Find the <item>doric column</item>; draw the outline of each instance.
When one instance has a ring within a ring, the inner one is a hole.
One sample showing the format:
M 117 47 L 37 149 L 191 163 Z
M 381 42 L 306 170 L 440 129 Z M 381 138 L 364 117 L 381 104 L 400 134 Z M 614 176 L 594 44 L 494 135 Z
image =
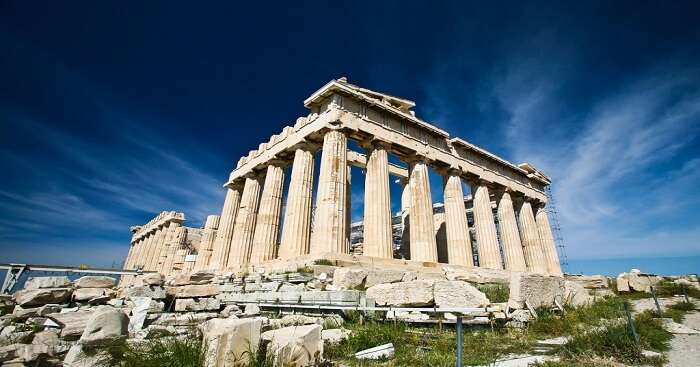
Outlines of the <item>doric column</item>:
M 555 243 L 544 204 L 537 206 L 535 218 L 537 226 L 545 261 L 547 272 L 552 275 L 556 275 L 560 276 L 563 275 Z
M 158 258 L 155 262 L 153 269 L 156 271 L 162 272 L 162 270 L 168 254 L 170 244 L 176 227 L 176 223 L 171 221 L 163 227 L 165 233 L 159 247 Z
M 228 255 L 227 268 L 230 268 L 247 264 L 249 262 L 259 203 L 261 186 L 259 177 L 250 177 L 245 180 L 243 192 L 241 198 L 241 202 L 235 222 L 233 236 L 231 243 L 231 247 Z
M 296 147 L 290 180 L 285 211 L 285 216 L 281 243 L 279 251 L 279 258 L 284 259 L 289 259 L 309 253 L 309 249 L 311 230 L 312 196 L 314 172 L 314 161 L 313 152 L 306 147 Z
M 316 199 L 316 208 L 314 228 L 312 235 L 310 253 L 314 254 L 331 253 L 347 253 L 346 246 L 346 198 L 347 192 L 346 188 L 347 182 L 347 138 L 342 131 L 332 130 L 325 133 L 321 159 L 318 189 Z
M 161 252 L 164 246 L 165 242 L 168 232 L 168 225 L 164 225 L 158 228 L 158 235 L 157 241 L 155 244 L 153 253 L 149 261 L 149 269 L 153 271 L 158 271 L 158 263 L 160 259 Z
M 210 269 L 209 266 L 213 251 L 213 248 L 219 224 L 220 217 L 217 215 L 208 215 L 205 224 L 200 247 L 194 269 L 196 271 L 205 270 Z
M 179 259 L 178 258 L 178 250 L 185 246 L 187 234 L 187 230 L 186 227 L 182 227 L 179 223 L 175 223 L 173 235 L 170 237 L 170 241 L 168 247 L 168 253 L 167 255 L 161 271 L 160 271 L 164 276 L 168 276 L 174 272 L 175 268 L 180 269 L 181 264 L 177 264 Z
M 407 178 L 402 178 L 400 182 L 402 186 L 401 203 L 401 214 L 402 220 L 401 224 L 402 228 L 401 247 L 401 256 L 405 259 L 410 259 L 410 211 L 411 199 L 409 181 Z
M 474 224 L 476 236 L 479 265 L 481 267 L 496 269 L 502 269 L 502 264 L 496 229 L 492 209 L 489 191 L 486 185 L 482 183 L 477 183 L 472 186 L 473 201 Z
M 525 198 L 521 206 L 518 214 L 521 232 L 521 236 L 527 271 L 545 274 L 547 270 L 543 254 L 536 222 L 534 216 L 530 201 Z
M 393 258 L 393 250 L 389 179 L 387 145 L 376 141 L 368 150 L 365 181 L 364 218 L 363 222 L 364 230 L 363 255 L 384 258 Z
M 428 173 L 428 167 L 425 161 L 421 160 L 417 160 L 410 163 L 410 178 L 409 182 L 410 194 L 410 252 L 411 260 L 433 262 L 437 262 L 437 247 L 434 229 L 433 211 L 431 194 Z
M 444 200 L 446 220 L 446 229 L 448 260 L 449 264 L 473 267 L 473 261 L 470 236 L 464 202 L 464 197 L 460 172 L 456 170 L 450 170 L 444 178 Z
M 135 244 L 135 251 L 133 257 L 130 262 L 130 269 L 135 270 L 137 269 L 140 264 L 141 255 L 146 242 L 147 238 L 146 236 L 142 236 L 140 240 Z
M 150 261 L 152 257 L 155 250 L 155 246 L 159 238 L 158 235 L 158 229 L 154 229 L 148 234 L 148 238 L 143 252 L 139 263 L 142 267 L 143 270 L 151 270 L 149 266 L 150 265 Z
M 284 184 L 284 170 L 280 162 L 276 162 L 268 165 L 266 176 L 259 207 L 253 240 L 250 263 L 256 264 L 276 258 L 277 244 L 281 214 L 282 199 Z
M 503 249 L 505 268 L 512 271 L 523 271 L 527 270 L 524 257 L 523 248 L 518 229 L 512 200 L 509 191 L 506 190 L 501 193 L 499 199 L 497 194 L 498 206 L 497 213 Z
M 169 271 L 163 275 L 167 276 L 173 274 L 181 273 L 184 268 L 184 262 L 187 252 L 186 242 L 187 236 L 187 228 L 185 227 L 178 226 L 175 231 L 175 234 L 173 238 L 173 248 L 176 249 L 172 252 L 173 256 L 171 257 L 172 261 L 172 265 Z
M 209 263 L 209 269 L 214 270 L 222 270 L 226 268 L 232 240 L 235 222 L 239 208 L 241 195 L 241 190 L 240 186 L 236 185 L 227 188 L 226 198 L 223 207 L 215 240 L 211 259 Z

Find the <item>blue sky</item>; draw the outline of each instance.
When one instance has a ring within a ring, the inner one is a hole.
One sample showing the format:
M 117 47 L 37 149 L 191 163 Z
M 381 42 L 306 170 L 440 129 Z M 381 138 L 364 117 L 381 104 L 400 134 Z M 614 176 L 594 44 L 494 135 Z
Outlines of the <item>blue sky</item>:
M 684 268 L 700 268 L 700 67 L 700 27 L 697 3 L 588 2 L 564 4 L 557 2 L 499 2 L 495 4 L 459 2 L 304 2 L 293 7 L 269 3 L 210 2 L 197 7 L 187 2 L 83 2 L 34 4 L 7 0 L 0 5 L 0 166 L 0 260 L 41 263 L 109 265 L 120 262 L 128 249 L 129 226 L 144 222 L 161 210 L 184 211 L 191 225 L 199 226 L 207 214 L 219 213 L 223 199 L 222 184 L 239 157 L 306 112 L 301 101 L 330 79 L 346 75 L 353 83 L 417 101 L 416 114 L 441 128 L 517 163 L 527 161 L 551 175 L 568 256 L 574 260 L 665 256 L 696 259 Z M 354 216 L 361 214 L 362 174 L 354 171 Z

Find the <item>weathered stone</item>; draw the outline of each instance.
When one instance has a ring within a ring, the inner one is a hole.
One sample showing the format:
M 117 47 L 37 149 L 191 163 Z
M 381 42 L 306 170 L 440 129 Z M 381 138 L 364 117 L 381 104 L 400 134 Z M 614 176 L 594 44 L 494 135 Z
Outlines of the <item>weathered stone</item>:
M 415 306 L 428 306 L 432 305 L 434 300 L 433 291 L 433 287 L 434 281 L 424 280 L 416 280 L 414 281 L 386 284 L 379 284 L 367 289 L 366 293 L 367 297 L 373 299 L 377 305 L 384 306 L 400 306 L 404 307 Z
M 48 314 L 60 312 L 62 308 L 60 305 L 54 304 L 46 304 L 46 305 L 39 307 L 37 311 L 38 316 L 47 316 Z
M 509 284 L 511 272 L 505 270 L 476 267 L 469 269 L 458 268 L 449 266 L 445 266 L 444 269 L 447 280 L 456 280 L 465 281 L 470 283 L 487 284 Z
M 12 313 L 13 319 L 16 321 L 26 320 L 27 318 L 34 317 L 38 316 L 38 313 L 39 307 L 28 308 L 24 308 L 18 305 L 14 307 L 14 309 Z
M 163 276 L 159 273 L 145 273 L 147 274 L 137 275 L 132 283 L 133 287 L 152 286 L 160 286 L 164 284 Z
M 203 334 L 204 342 L 206 346 L 206 366 L 211 367 L 226 367 L 231 366 L 246 365 L 249 360 L 248 350 L 257 351 L 260 340 L 260 333 L 262 325 L 262 321 L 258 319 L 212 319 L 203 324 L 200 328 Z
M 63 367 L 90 367 L 99 366 L 101 362 L 105 357 L 99 353 L 95 350 L 91 350 L 79 343 L 72 346 L 66 355 L 63 362 Z
M 212 319 L 217 317 L 219 315 L 216 313 L 211 313 L 208 312 L 204 313 L 168 313 L 160 314 L 153 324 L 159 325 L 174 326 L 194 326 L 198 325 L 207 320 Z
M 380 284 L 394 283 L 402 281 L 405 272 L 400 270 L 390 270 L 372 269 L 368 271 L 367 276 L 365 282 L 365 287 L 369 288 L 375 285 Z
M 627 279 L 626 279 L 624 275 L 626 273 L 621 273 L 616 279 L 617 292 L 629 292 L 630 290 L 629 283 Z
M 48 314 L 47 317 L 58 324 L 61 328 L 61 338 L 69 340 L 78 339 L 82 334 L 93 313 L 92 309 L 83 311 L 76 311 Z
M 583 306 L 594 302 L 594 297 L 590 295 L 587 289 L 581 283 L 567 280 L 564 283 L 565 288 L 564 293 L 564 302 L 567 304 L 578 307 L 579 306 Z
M 339 268 L 335 270 L 333 280 L 333 284 L 341 289 L 356 289 L 362 287 L 368 274 L 367 270 L 360 268 Z
M 62 303 L 68 301 L 71 295 L 72 291 L 70 288 L 43 288 L 39 289 L 26 289 L 15 293 L 15 299 L 16 303 L 23 307 L 28 306 L 35 306 L 49 304 Z
M 584 288 L 589 289 L 607 289 L 609 286 L 609 281 L 608 277 L 601 275 L 592 275 L 588 276 L 584 275 L 565 275 L 565 279 L 568 281 L 573 281 L 581 284 Z
M 73 300 L 78 302 L 83 301 L 88 301 L 97 298 L 107 297 L 107 299 L 115 297 L 116 292 L 108 288 L 79 288 L 73 291 Z
M 262 340 L 269 340 L 268 351 L 274 357 L 276 365 L 291 366 L 304 366 L 313 365 L 322 361 L 323 355 L 323 341 L 321 337 L 321 326 L 317 325 L 306 325 L 304 326 L 296 326 L 283 328 L 266 332 L 262 336 Z
M 395 353 L 395 349 L 392 342 L 378 346 L 360 351 L 355 354 L 355 358 L 360 359 L 389 359 L 393 358 Z
M 260 307 L 254 304 L 247 304 L 245 307 L 244 311 L 244 315 L 248 316 L 252 316 L 259 315 L 260 313 Z
M 141 330 L 146 319 L 149 308 L 151 307 L 152 299 L 148 297 L 135 297 L 131 299 L 133 300 L 134 306 L 131 311 L 131 317 L 129 321 L 128 330 L 129 334 L 133 334 Z
M 195 272 L 197 273 L 178 274 L 173 280 L 168 282 L 169 285 L 175 286 L 194 285 L 198 285 L 211 283 L 212 280 L 215 276 L 215 274 L 210 272 Z
M 411 322 L 424 321 L 429 319 L 430 317 L 429 315 L 422 313 L 418 311 L 387 311 L 387 319 L 395 319 L 403 321 Z
M 79 341 L 82 344 L 91 346 L 100 345 L 124 338 L 128 333 L 129 318 L 122 311 L 109 306 L 100 306 L 95 311 L 89 320 Z
M 516 304 L 520 309 L 526 300 L 533 308 L 544 307 L 548 307 L 554 305 L 555 299 L 562 301 L 564 294 L 564 281 L 563 277 L 521 273 L 515 272 L 511 276 L 509 304 Z
M 184 298 L 207 297 L 212 297 L 217 295 L 220 293 L 218 285 L 214 284 L 204 284 L 200 285 L 189 285 L 173 287 L 167 287 L 167 293 L 171 295 L 176 298 Z
M 279 292 L 288 292 L 297 291 L 295 292 L 303 291 L 305 287 L 304 284 L 296 284 L 284 283 L 279 287 Z
M 473 286 L 465 282 L 459 281 L 436 281 L 433 288 L 435 304 L 438 307 L 446 308 L 471 307 L 486 307 L 490 302 L 486 295 Z
M 219 300 L 215 298 L 202 298 L 197 300 L 193 299 L 177 299 L 175 305 L 175 311 L 179 312 L 192 311 L 208 311 L 219 310 L 221 304 Z
M 154 285 L 144 285 L 138 286 L 128 287 L 124 289 L 126 295 L 129 299 L 133 299 L 137 297 L 146 297 L 154 299 L 162 299 L 166 298 L 166 291 L 163 287 Z
M 70 287 L 71 283 L 67 276 L 52 276 L 50 277 L 29 277 L 23 286 L 25 290 L 31 289 L 52 288 L 61 288 Z
M 346 329 L 325 329 L 327 330 L 322 330 L 321 335 L 323 341 L 330 344 L 337 344 L 347 339 L 350 335 L 350 331 Z
M 242 314 L 242 311 L 239 306 L 238 306 L 234 304 L 232 305 L 226 305 L 222 311 L 220 313 L 221 317 L 225 318 L 234 317 L 238 316 Z
M 111 288 L 116 285 L 116 281 L 114 278 L 106 276 L 84 276 L 76 280 L 74 284 L 76 288 Z

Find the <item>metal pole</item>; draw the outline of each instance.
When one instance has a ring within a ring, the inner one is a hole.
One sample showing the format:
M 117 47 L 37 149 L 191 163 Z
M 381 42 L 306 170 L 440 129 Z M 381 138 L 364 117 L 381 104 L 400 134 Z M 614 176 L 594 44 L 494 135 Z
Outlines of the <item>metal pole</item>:
M 656 306 L 659 317 L 663 316 L 662 315 L 662 313 L 655 290 L 653 286 L 650 286 L 650 289 Z
M 684 298 L 686 303 L 690 303 L 687 292 L 687 288 L 686 285 L 682 284 L 681 286 L 683 291 Z
M 623 302 L 624 307 L 624 311 L 625 310 L 628 321 L 628 325 L 636 343 L 639 344 L 640 341 L 639 336 L 636 331 L 636 329 L 627 302 Z
M 456 346 L 457 350 L 456 365 L 458 367 L 462 367 L 463 342 L 462 339 L 462 316 L 458 316 L 456 320 Z

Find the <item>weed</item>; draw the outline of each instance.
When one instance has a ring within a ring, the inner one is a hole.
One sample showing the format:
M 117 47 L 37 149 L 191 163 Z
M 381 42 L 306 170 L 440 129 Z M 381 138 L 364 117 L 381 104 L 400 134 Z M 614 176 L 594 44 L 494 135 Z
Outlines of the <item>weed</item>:
M 329 260 L 325 259 L 318 259 L 314 261 L 315 266 L 316 265 L 321 265 L 334 266 L 336 265 L 334 261 Z
M 156 339 L 152 339 L 139 343 L 128 343 L 124 340 L 102 347 L 101 354 L 101 364 L 108 366 L 133 367 L 157 367 L 161 366 L 184 367 L 200 367 L 204 366 L 205 356 L 205 347 L 201 339 L 198 335 L 191 335 L 183 338 L 177 337 L 168 337 Z
M 612 320 L 624 317 L 623 304 L 624 301 L 618 297 L 604 297 L 597 300 L 592 304 L 580 307 L 566 307 L 564 315 L 555 314 L 548 310 L 538 310 L 538 318 L 529 324 L 528 331 L 540 337 L 552 337 L 564 335 L 570 335 L 579 329 L 584 329 L 603 324 L 605 320 Z
M 685 314 L 696 309 L 695 305 L 691 302 L 680 301 L 667 307 L 665 312 L 663 312 L 663 317 L 671 318 L 674 321 L 679 323 L 683 321 Z
M 499 284 L 486 284 L 484 285 L 478 285 L 477 288 L 487 296 L 487 297 L 492 303 L 507 302 L 509 298 L 509 288 L 507 285 Z
M 311 268 L 307 266 L 303 266 L 305 267 L 300 267 L 295 270 L 299 273 L 303 273 L 312 274 L 314 273 L 314 270 Z

